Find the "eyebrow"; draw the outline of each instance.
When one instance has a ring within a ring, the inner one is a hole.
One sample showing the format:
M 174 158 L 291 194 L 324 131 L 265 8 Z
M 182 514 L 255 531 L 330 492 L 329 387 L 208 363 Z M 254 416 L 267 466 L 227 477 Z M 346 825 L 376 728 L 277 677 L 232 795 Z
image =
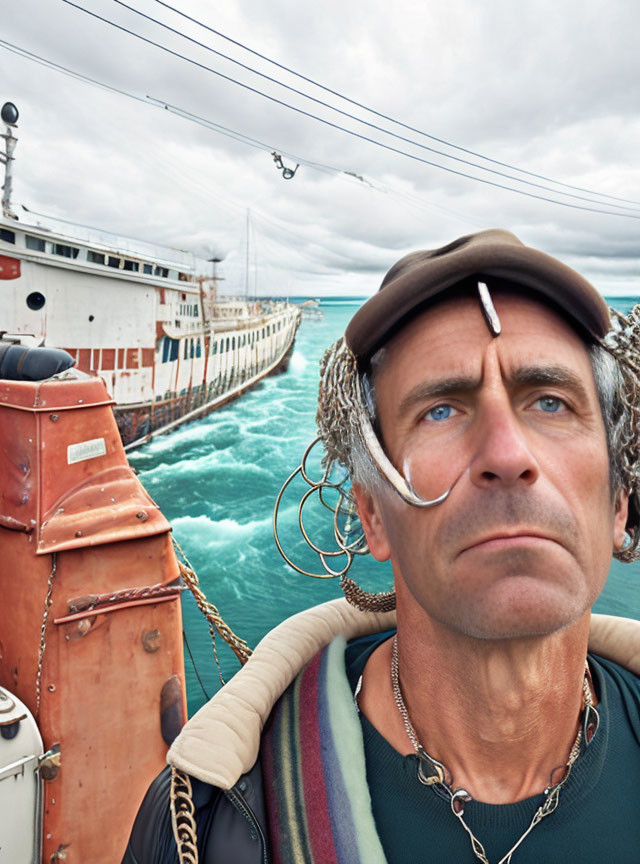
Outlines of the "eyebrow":
M 553 386 L 571 391 L 581 400 L 588 400 L 588 391 L 579 375 L 569 368 L 558 365 L 531 365 L 519 367 L 506 379 L 509 385 L 518 387 L 527 386 Z M 459 395 L 464 395 L 480 388 L 482 379 L 469 376 L 452 376 L 432 382 L 422 382 L 412 389 L 401 399 L 398 410 L 398 416 L 402 417 L 411 411 L 415 406 L 435 397 Z

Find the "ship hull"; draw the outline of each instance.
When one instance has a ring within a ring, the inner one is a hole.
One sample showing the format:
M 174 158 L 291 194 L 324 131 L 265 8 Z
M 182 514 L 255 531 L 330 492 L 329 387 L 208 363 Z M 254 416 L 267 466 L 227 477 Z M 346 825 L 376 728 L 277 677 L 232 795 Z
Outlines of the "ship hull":
M 156 436 L 166 434 L 186 423 L 203 417 L 236 399 L 255 386 L 266 377 L 283 373 L 287 371 L 294 346 L 295 336 L 294 330 L 289 346 L 274 362 L 267 364 L 255 374 L 247 378 L 245 369 L 238 369 L 236 375 L 230 379 L 224 389 L 214 382 L 193 388 L 183 395 L 173 395 L 161 401 L 149 402 L 132 406 L 116 405 L 114 409 L 117 424 L 126 451 L 132 450 L 146 443 Z

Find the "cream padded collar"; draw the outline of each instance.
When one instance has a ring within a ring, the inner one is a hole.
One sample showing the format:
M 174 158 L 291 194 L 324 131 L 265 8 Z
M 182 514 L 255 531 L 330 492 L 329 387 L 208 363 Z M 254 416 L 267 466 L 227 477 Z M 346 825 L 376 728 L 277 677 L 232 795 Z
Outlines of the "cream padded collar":
M 207 703 L 189 720 L 171 747 L 167 757 L 170 764 L 196 778 L 224 789 L 230 789 L 242 774 L 250 770 L 257 759 L 262 729 L 275 703 L 298 673 L 315 654 L 340 634 L 349 639 L 393 628 L 395 624 L 395 612 L 380 614 L 359 612 L 341 598 L 312 608 L 287 619 L 263 638 L 244 667 Z M 592 615 L 589 650 L 614 661 L 640 676 L 640 621 L 603 615 Z

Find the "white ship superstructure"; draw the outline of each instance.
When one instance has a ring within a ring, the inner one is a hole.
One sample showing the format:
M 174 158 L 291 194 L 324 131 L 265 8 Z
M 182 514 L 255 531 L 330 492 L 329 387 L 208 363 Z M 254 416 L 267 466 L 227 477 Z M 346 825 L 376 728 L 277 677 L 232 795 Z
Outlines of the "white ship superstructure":
M 116 415 L 125 446 L 132 447 L 195 416 L 207 413 L 250 387 L 264 376 L 286 368 L 301 315 L 296 306 L 282 301 L 216 299 L 216 278 L 197 275 L 197 259 L 189 253 L 144 244 L 96 231 L 54 230 L 36 222 L 32 213 L 25 214 L 33 225 L 16 218 L 5 193 L 0 230 L 0 336 L 68 350 L 79 369 L 102 377 L 114 400 Z M 10 167 L 15 140 L 7 126 L 5 163 Z M 5 192 L 10 183 L 10 173 L 5 180 Z
M 2 298 L 0 330 L 23 339 L 31 337 L 35 344 L 64 348 L 73 356 L 79 369 L 101 375 L 116 403 L 116 416 L 127 447 L 198 413 L 206 412 L 251 386 L 263 376 L 281 368 L 291 350 L 300 315 L 296 307 L 283 301 L 215 301 L 215 278 L 195 277 L 193 256 L 186 255 L 164 258 L 137 255 L 120 247 L 99 242 L 87 242 L 4 218 L 0 223 L 0 287 Z

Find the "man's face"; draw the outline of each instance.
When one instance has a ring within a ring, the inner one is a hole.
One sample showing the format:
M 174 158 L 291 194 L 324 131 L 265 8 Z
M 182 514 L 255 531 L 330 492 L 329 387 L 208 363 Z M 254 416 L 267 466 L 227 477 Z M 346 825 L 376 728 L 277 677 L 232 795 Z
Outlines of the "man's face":
M 360 492 L 358 498 L 371 552 L 379 559 L 392 558 L 399 601 L 420 608 L 445 627 L 479 638 L 507 638 L 554 632 L 578 620 L 594 602 L 606 581 L 613 546 L 623 542 L 627 500 L 614 503 L 610 489 L 606 438 L 587 349 L 571 328 L 548 307 L 512 294 L 493 297 L 504 330 L 498 338 L 491 337 L 474 296 L 443 302 L 418 317 L 388 344 L 386 358 L 376 377 L 376 400 L 383 443 L 391 460 L 423 498 L 434 498 L 453 486 L 447 501 L 427 511 L 406 504 L 392 491 L 370 497 Z

